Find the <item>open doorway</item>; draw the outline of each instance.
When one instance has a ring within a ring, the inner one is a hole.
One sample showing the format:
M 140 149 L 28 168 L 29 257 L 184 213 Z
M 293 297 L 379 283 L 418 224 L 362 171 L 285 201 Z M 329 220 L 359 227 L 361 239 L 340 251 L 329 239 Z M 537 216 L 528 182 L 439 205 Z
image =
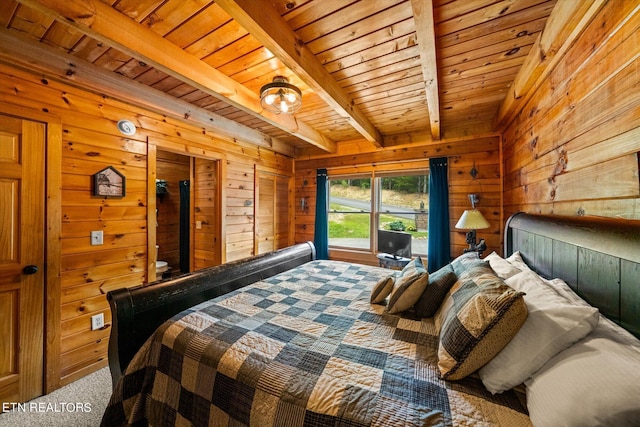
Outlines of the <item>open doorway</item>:
M 221 215 L 222 211 L 220 177 L 220 159 L 201 158 L 157 148 L 155 158 L 155 175 L 156 179 L 155 206 L 156 219 L 155 224 L 155 239 L 150 239 L 150 245 L 156 244 L 156 277 L 150 277 L 149 281 L 160 280 L 212 266 L 221 264 L 223 259 L 221 241 Z M 153 254 L 153 246 L 148 253 Z
M 156 248 L 157 252 L 156 269 L 156 280 L 169 277 L 190 271 L 191 250 L 189 245 L 190 239 L 191 208 L 190 197 L 190 190 L 192 174 L 192 157 L 161 150 L 157 150 L 156 162 Z

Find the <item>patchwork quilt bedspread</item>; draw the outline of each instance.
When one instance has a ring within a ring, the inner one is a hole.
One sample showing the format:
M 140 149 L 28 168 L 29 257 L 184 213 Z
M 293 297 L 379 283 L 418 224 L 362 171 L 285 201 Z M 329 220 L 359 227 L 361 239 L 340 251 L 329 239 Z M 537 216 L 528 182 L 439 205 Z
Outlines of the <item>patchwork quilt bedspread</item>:
M 494 396 L 488 393 L 478 378 L 470 377 L 456 383 L 440 380 L 437 368 L 438 337 L 431 319 L 418 319 L 385 313 L 384 306 L 369 304 L 371 287 L 391 270 L 334 261 L 314 261 L 201 304 L 181 313 L 161 326 L 136 355 L 115 390 L 102 421 L 103 426 L 135 425 L 256 426 L 429 426 L 468 425 L 523 426 L 530 425 L 523 396 L 513 391 Z

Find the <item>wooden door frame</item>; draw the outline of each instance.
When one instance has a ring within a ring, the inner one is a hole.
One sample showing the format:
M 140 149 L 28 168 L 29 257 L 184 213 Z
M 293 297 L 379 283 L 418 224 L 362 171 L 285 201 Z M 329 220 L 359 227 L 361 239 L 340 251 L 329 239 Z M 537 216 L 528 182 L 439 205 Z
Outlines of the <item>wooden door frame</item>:
M 220 207 L 220 217 L 218 223 L 218 231 L 220 238 L 218 246 L 221 256 L 221 263 L 226 263 L 226 174 L 227 156 L 220 152 L 214 151 L 209 148 L 202 148 L 185 144 L 184 141 L 177 143 L 168 138 L 147 137 L 147 223 L 148 237 L 147 241 L 148 249 L 147 283 L 154 281 L 156 272 L 155 266 L 156 244 L 157 236 L 155 216 L 155 212 L 157 205 L 156 199 L 157 157 L 157 149 L 186 156 L 191 158 L 190 176 L 193 183 L 195 171 L 194 162 L 195 157 L 219 162 L 218 175 L 219 188 L 217 192 L 217 202 Z M 192 224 L 195 215 L 194 206 L 194 196 L 191 192 L 190 215 Z M 194 229 L 190 226 L 190 246 L 194 246 Z M 194 258 L 190 256 L 190 269 L 193 270 Z
M 62 119 L 58 116 L 40 111 L 4 102 L 0 104 L 0 113 L 28 120 L 40 122 L 46 124 L 45 159 L 45 227 L 44 234 L 45 244 L 44 307 L 44 353 L 43 392 L 47 394 L 60 387 L 61 324 L 61 239 L 62 217 Z

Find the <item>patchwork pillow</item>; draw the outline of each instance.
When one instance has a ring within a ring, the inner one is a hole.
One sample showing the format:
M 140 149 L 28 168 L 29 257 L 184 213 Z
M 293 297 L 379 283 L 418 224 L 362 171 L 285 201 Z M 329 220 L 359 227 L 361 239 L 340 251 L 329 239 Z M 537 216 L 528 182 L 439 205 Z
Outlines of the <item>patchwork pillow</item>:
M 381 279 L 373 286 L 371 294 L 370 302 L 377 304 L 382 303 L 391 292 L 393 288 L 395 280 L 395 275 L 390 275 Z
M 483 263 L 484 261 L 479 258 L 479 254 L 476 252 L 467 252 L 452 260 L 451 264 L 454 270 L 455 274 L 459 276 L 462 272 L 478 263 Z
M 470 252 L 462 255 L 453 260 L 451 263 L 454 273 L 458 278 L 465 271 L 470 268 L 476 266 L 484 266 L 491 271 L 488 261 L 480 259 L 476 252 Z M 462 285 L 458 279 L 446 294 L 442 302 L 434 315 L 434 324 L 439 334 L 443 323 L 446 316 L 453 304 L 452 294 Z
M 592 306 L 575 304 L 559 294 L 532 271 L 524 271 L 504 281 L 508 285 L 525 293 L 524 298 L 528 311 L 528 317 L 514 338 L 492 360 L 479 370 L 479 375 L 485 386 L 492 393 L 500 393 L 521 384 L 542 367 L 551 358 L 591 332 L 598 322 L 598 310 Z
M 445 316 L 440 333 L 440 340 L 438 352 L 438 366 L 442 379 L 459 380 L 476 371 L 492 359 L 513 338 L 527 318 L 527 308 L 523 299 L 523 294 L 507 286 L 491 269 L 488 265 L 478 265 L 468 269 L 459 276 L 460 285 L 451 296 L 453 303 L 451 308 Z
M 413 306 L 418 300 L 424 291 L 428 283 L 429 276 L 420 257 L 417 257 L 406 265 L 396 278 L 386 310 L 392 314 L 401 312 L 406 310 Z
M 415 305 L 415 313 L 421 317 L 433 317 L 445 298 L 447 293 L 457 280 L 457 277 L 450 263 L 445 266 L 429 275 L 428 283 L 426 288 L 418 300 Z

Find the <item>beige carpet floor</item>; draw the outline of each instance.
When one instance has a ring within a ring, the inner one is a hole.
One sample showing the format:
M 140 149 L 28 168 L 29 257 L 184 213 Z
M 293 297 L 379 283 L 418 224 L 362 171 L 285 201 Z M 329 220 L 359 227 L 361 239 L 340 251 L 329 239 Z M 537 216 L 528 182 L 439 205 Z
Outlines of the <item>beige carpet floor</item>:
M 104 368 L 96 372 L 80 379 L 49 394 L 25 403 L 23 407 L 14 407 L 14 410 L 0 414 L 0 427 L 31 427 L 40 426 L 55 427 L 59 426 L 80 427 L 93 427 L 99 425 L 111 394 L 111 378 L 108 368 Z

